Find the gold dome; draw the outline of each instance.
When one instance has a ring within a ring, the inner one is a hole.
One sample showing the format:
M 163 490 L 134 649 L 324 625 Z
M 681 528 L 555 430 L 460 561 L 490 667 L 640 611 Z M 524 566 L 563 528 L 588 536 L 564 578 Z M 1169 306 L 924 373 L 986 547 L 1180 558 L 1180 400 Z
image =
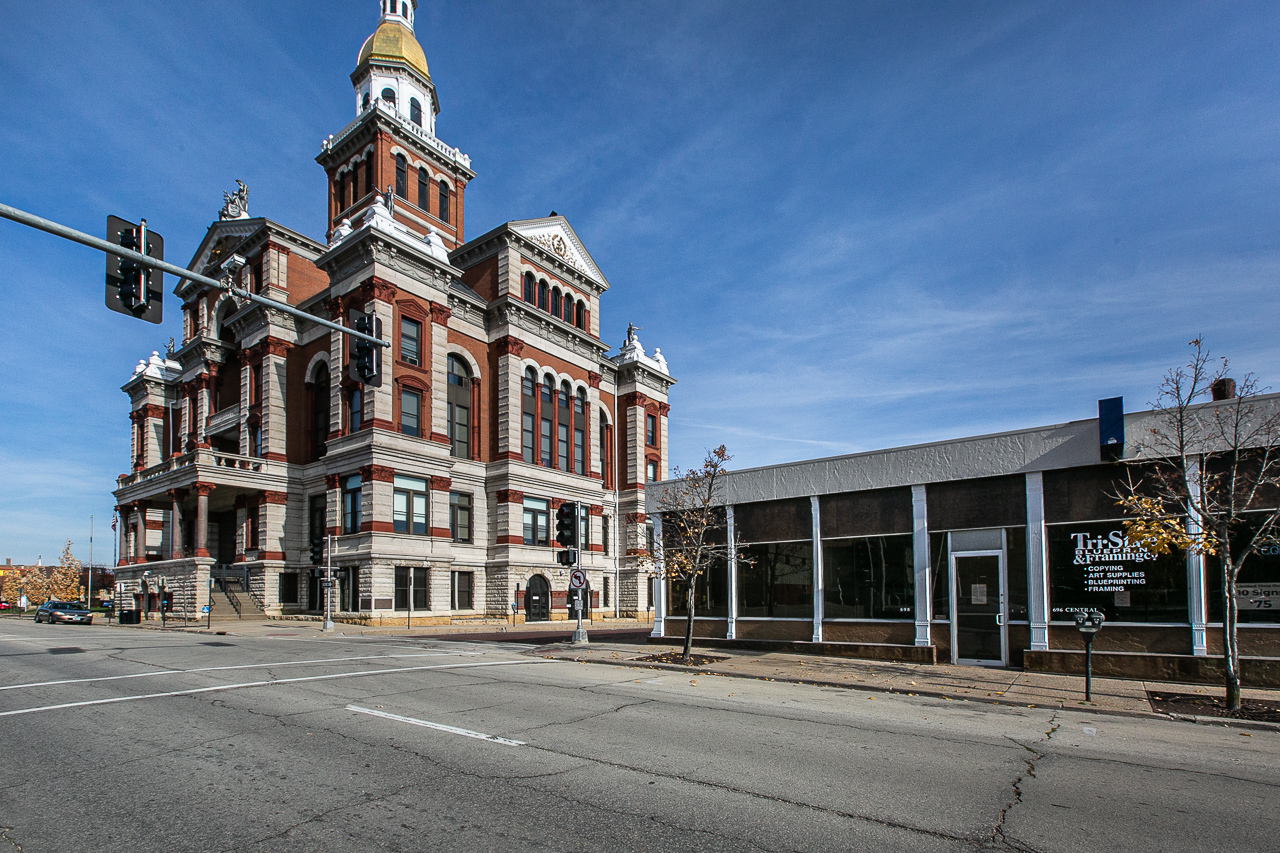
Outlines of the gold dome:
M 386 21 L 379 26 L 363 45 L 358 56 L 357 68 L 362 67 L 369 60 L 398 61 L 404 63 L 429 81 L 430 77 L 424 52 L 411 31 L 398 22 Z

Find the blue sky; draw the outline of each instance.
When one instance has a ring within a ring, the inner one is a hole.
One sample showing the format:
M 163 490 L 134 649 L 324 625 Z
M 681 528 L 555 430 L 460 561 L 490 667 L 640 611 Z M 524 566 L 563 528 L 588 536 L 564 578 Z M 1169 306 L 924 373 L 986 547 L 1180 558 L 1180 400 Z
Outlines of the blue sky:
M 416 27 L 443 103 L 437 133 L 470 155 L 479 177 L 468 187 L 468 234 L 554 209 L 568 217 L 613 285 L 602 308 L 602 335 L 616 346 L 631 320 L 649 348 L 660 345 L 677 377 L 671 423 L 672 461 L 686 467 L 723 441 L 743 467 L 1090 417 L 1097 398 L 1123 394 L 1131 410 L 1149 402 L 1162 370 L 1179 362 L 1196 334 L 1270 385 L 1277 381 L 1280 257 L 1280 69 L 1275 61 L 1280 5 L 1239 3 L 564 2 L 421 2 Z M 250 211 L 323 238 L 325 178 L 313 160 L 322 138 L 353 118 L 349 71 L 376 18 L 377 0 L 10 3 L 0 35 L 0 200 L 97 234 L 110 214 L 146 218 L 166 239 L 167 257 L 185 264 L 237 177 L 251 186 Z M 179 306 L 170 296 L 161 328 L 109 313 L 102 305 L 102 254 L 0 221 L 0 390 L 0 559 L 54 561 L 65 538 L 86 558 L 90 513 L 96 517 L 95 560 L 109 559 L 113 478 L 128 468 L 128 398 L 118 390 L 138 360 L 179 332 Z

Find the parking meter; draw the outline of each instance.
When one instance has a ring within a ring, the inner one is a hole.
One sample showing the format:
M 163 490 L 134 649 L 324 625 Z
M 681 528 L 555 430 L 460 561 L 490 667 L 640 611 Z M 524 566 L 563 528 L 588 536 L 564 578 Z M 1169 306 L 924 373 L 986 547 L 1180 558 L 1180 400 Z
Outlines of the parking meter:
M 1085 701 L 1091 701 L 1091 650 L 1093 639 L 1101 628 L 1105 617 L 1102 613 L 1094 611 L 1076 612 L 1074 616 L 1077 628 L 1080 632 L 1085 643 L 1086 657 Z

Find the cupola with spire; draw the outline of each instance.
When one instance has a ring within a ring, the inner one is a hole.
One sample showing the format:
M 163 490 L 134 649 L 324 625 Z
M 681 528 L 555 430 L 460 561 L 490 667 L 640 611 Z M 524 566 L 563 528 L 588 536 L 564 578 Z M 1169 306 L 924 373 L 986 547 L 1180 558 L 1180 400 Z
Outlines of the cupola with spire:
M 363 44 L 358 55 L 357 65 L 351 76 L 356 96 L 356 111 L 358 116 L 378 102 L 433 136 L 434 122 L 440 108 L 423 50 L 414 35 L 414 19 L 418 0 L 377 0 L 381 9 L 377 29 Z

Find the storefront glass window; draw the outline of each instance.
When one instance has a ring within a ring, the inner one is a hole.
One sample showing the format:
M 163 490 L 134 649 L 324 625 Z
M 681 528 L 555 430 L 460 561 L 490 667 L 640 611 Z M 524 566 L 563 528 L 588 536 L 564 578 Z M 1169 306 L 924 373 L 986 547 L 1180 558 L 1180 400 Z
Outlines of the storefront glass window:
M 949 620 L 949 580 L 950 576 L 949 557 L 949 536 L 945 533 L 930 533 L 931 557 L 931 595 L 933 606 L 933 619 Z
M 1028 608 L 1028 576 L 1026 534 L 1026 527 L 1014 527 L 1005 529 L 1008 606 L 1008 619 L 1012 622 L 1025 622 L 1029 621 Z
M 1109 622 L 1188 623 L 1188 582 L 1185 555 L 1180 551 L 1158 556 L 1127 542 L 1121 520 L 1050 525 L 1047 529 L 1051 617 L 1055 621 L 1071 621 L 1073 612 L 1086 609 L 1101 611 Z
M 738 561 L 739 615 L 749 617 L 798 618 L 812 618 L 812 584 L 813 562 L 811 542 L 790 542 L 745 545 L 740 548 Z
M 1247 558 L 1237 579 L 1236 605 L 1239 623 L 1280 623 L 1280 545 L 1267 545 L 1262 550 L 1262 554 Z M 1224 586 L 1221 563 L 1216 556 L 1207 556 L 1205 560 L 1206 588 L 1209 621 L 1222 623 L 1224 606 L 1222 591 Z M 1235 535 L 1248 537 L 1253 532 L 1246 528 Z
M 912 620 L 914 616 L 913 538 L 910 534 L 823 541 L 824 598 L 824 616 L 830 619 L 873 619 Z
M 709 570 L 698 576 L 695 583 L 695 618 L 706 617 L 728 617 L 728 578 L 727 561 L 722 559 L 715 561 Z M 671 616 L 687 616 L 686 597 L 687 584 L 683 581 L 672 580 L 669 589 L 669 612 Z

